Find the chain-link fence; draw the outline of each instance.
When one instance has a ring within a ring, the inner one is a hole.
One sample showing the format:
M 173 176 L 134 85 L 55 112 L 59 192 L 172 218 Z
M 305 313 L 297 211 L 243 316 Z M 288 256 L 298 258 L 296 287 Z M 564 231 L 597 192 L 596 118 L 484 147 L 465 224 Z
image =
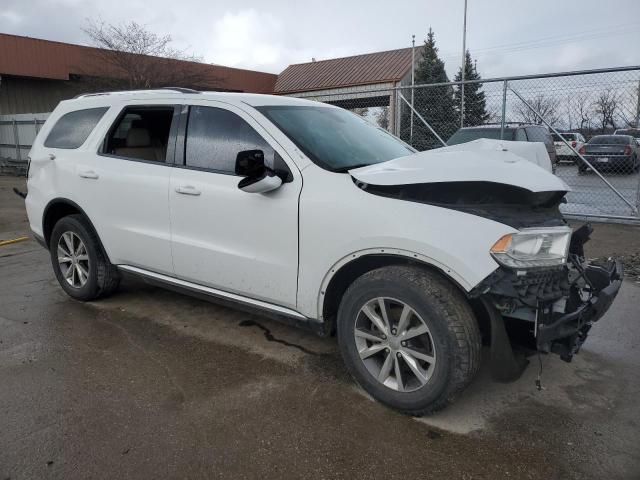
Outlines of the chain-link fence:
M 26 171 L 28 153 L 41 127 L 49 114 L 18 114 L 10 115 L 0 116 L 0 173 L 24 174 Z
M 640 144 L 640 67 L 621 68 L 491 79 L 465 82 L 463 103 L 460 82 L 377 89 L 373 86 L 348 89 L 348 93 L 315 95 L 307 92 L 303 97 L 337 105 L 354 111 L 373 123 L 392 132 L 419 150 L 436 148 L 446 144 L 460 143 L 480 138 L 544 142 L 554 164 L 555 172 L 572 188 L 562 209 L 568 215 L 614 219 L 640 220 Z M 29 148 L 47 114 L 0 116 L 0 170 L 24 171 Z
M 567 215 L 638 220 L 640 201 L 640 77 L 640 67 L 621 68 L 493 79 L 465 82 L 464 103 L 462 108 L 461 82 L 441 84 L 406 86 L 377 90 L 370 88 L 334 95 L 323 95 L 314 99 L 347 108 L 395 134 L 420 151 L 481 138 L 544 142 L 554 165 L 554 172 L 572 188 L 562 209 Z

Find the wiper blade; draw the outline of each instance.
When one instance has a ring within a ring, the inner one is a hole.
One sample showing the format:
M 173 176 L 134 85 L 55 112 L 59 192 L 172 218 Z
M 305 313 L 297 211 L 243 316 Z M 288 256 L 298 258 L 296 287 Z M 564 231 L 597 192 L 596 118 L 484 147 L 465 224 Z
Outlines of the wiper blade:
M 371 164 L 367 163 L 363 163 L 361 164 L 357 164 L 345 167 L 340 168 L 335 170 L 335 172 L 340 173 L 345 173 L 349 171 L 350 170 L 368 166 Z

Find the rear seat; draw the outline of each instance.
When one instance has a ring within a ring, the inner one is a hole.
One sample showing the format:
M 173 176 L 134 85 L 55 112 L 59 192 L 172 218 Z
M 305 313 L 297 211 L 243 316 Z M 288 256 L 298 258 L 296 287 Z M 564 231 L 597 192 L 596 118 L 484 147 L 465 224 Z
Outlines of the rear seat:
M 120 156 L 160 162 L 165 160 L 165 153 L 163 147 L 157 147 L 152 145 L 150 134 L 148 129 L 139 127 L 132 127 L 127 134 L 125 147 L 115 149 L 114 154 Z

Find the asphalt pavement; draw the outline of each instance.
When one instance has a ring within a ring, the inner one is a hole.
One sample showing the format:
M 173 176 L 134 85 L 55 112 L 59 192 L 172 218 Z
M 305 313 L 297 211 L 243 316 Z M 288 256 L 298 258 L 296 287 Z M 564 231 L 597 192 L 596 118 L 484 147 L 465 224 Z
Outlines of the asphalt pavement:
M 310 333 L 263 318 L 152 287 L 135 280 L 126 280 L 117 294 L 100 302 L 79 303 L 66 296 L 55 281 L 47 252 L 31 239 L 0 247 L 0 480 L 37 479 L 277 478 L 580 479 L 640 479 L 640 284 L 627 279 L 610 312 L 595 326 L 582 352 L 568 365 L 554 356 L 542 356 L 542 391 L 534 385 L 540 366 L 535 356 L 521 379 L 508 385 L 492 382 L 485 362 L 478 377 L 455 404 L 435 416 L 417 419 L 395 413 L 367 397 L 345 373 L 334 338 L 319 338 Z M 29 234 L 21 200 L 10 191 L 17 179 L 0 178 L 0 241 Z M 640 231 L 637 227 L 608 225 L 597 231 L 587 253 L 597 257 L 612 251 L 638 250 Z

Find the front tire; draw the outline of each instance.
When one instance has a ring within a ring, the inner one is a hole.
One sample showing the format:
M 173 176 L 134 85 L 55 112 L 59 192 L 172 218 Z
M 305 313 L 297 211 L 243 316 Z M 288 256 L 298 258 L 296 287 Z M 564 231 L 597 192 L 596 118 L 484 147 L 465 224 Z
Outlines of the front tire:
M 434 412 L 448 405 L 472 380 L 480 365 L 481 338 L 477 322 L 467 300 L 457 288 L 437 273 L 415 266 L 391 266 L 368 272 L 356 280 L 346 291 L 339 308 L 337 331 L 340 349 L 347 368 L 356 381 L 372 396 L 384 404 L 407 414 L 418 416 Z
M 53 269 L 59 284 L 68 295 L 78 300 L 87 301 L 107 296 L 117 289 L 119 282 L 119 277 L 116 267 L 109 262 L 103 251 L 97 235 L 88 221 L 81 215 L 71 215 L 62 218 L 55 224 L 50 239 L 49 248 Z

